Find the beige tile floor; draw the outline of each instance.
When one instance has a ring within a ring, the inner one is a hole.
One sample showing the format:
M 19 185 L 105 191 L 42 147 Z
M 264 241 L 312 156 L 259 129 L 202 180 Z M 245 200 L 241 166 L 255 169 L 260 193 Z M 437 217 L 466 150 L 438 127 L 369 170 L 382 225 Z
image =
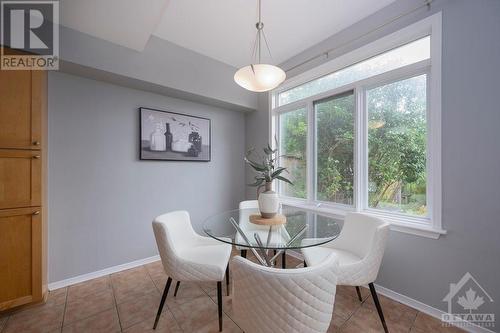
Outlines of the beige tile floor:
M 0 314 L 0 333 L 14 333 L 35 332 L 39 333 L 74 332 L 96 333 L 101 332 L 153 332 L 152 327 L 161 296 L 167 278 L 159 261 L 146 265 L 50 292 L 46 304 L 20 310 L 9 313 Z M 177 297 L 173 298 L 173 287 L 170 293 L 156 332 L 218 332 L 218 322 L 215 283 L 181 283 Z M 376 310 L 367 289 L 362 288 L 363 303 L 358 301 L 354 287 L 338 287 L 333 318 L 329 332 L 359 332 L 368 333 L 383 332 Z M 419 333 L 462 332 L 456 328 L 443 327 L 439 321 L 404 305 L 380 296 L 390 333 L 408 332 Z M 231 306 L 231 297 L 224 296 L 224 332 L 242 332 L 233 317 Z M 301 264 L 297 259 L 288 256 L 287 267 L 295 267 Z

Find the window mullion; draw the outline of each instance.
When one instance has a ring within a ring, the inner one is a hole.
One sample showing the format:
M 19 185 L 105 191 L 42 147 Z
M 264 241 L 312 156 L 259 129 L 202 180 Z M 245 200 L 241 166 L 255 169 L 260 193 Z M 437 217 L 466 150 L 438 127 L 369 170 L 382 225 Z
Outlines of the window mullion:
M 360 208 L 364 209 L 368 208 L 369 192 L 368 185 L 369 187 L 369 153 L 368 144 L 369 140 L 368 135 L 368 118 L 367 95 L 367 89 L 363 88 L 360 92 L 360 97 L 362 102 L 362 106 L 360 110 L 362 118 L 362 125 L 361 132 L 362 138 L 361 145 L 362 149 L 361 160 L 361 175 L 360 175 L 362 182 L 361 192 L 362 194 L 362 200 L 360 203 Z
M 365 202 L 366 198 L 367 186 L 365 173 L 367 161 L 366 156 L 366 126 L 365 95 L 365 91 L 360 85 L 355 88 L 356 103 L 355 106 L 355 161 L 354 184 L 354 207 L 356 211 L 362 211 L 366 206 Z
M 306 165 L 306 182 L 307 200 L 310 204 L 315 201 L 315 190 L 316 168 L 315 155 L 316 157 L 315 148 L 316 131 L 315 128 L 315 119 L 313 101 L 309 100 L 306 105 L 307 111 L 307 143 L 306 154 L 307 158 Z
M 271 139 L 272 145 L 276 144 L 276 148 L 275 146 L 274 149 L 277 149 L 277 155 L 275 156 L 278 156 L 277 161 L 279 166 L 281 166 L 281 160 L 279 156 L 280 156 L 282 155 L 281 148 L 280 123 L 281 121 L 281 115 L 279 114 L 275 114 L 274 119 L 274 137 L 278 138 L 276 143 L 273 137 L 272 141 Z M 278 182 L 275 182 L 276 192 L 280 194 L 282 189 L 281 186 L 281 182 L 276 181 Z

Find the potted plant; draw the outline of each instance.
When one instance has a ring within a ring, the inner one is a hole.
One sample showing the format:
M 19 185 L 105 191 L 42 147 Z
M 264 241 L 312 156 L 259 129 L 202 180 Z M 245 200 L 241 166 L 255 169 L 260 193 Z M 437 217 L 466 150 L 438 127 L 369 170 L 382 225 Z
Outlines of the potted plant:
M 260 161 L 256 161 L 255 159 L 250 159 L 255 149 L 250 149 L 245 156 L 245 162 L 253 168 L 256 173 L 255 182 L 248 185 L 257 187 L 257 194 L 260 213 L 263 218 L 271 218 L 275 216 L 279 209 L 279 199 L 277 193 L 272 190 L 272 184 L 274 180 L 282 181 L 294 185 L 291 181 L 282 175 L 284 172 L 288 172 L 285 167 L 276 167 L 277 158 L 276 154 L 278 149 L 273 150 L 268 143 L 267 147 L 263 148 L 264 155 L 259 155 Z M 263 192 L 260 191 L 264 188 Z

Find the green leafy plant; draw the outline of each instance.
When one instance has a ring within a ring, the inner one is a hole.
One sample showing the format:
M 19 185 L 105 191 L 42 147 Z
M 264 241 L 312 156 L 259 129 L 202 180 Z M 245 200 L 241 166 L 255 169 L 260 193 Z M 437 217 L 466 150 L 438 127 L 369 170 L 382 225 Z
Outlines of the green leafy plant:
M 294 185 L 290 180 L 283 176 L 283 172 L 288 172 L 285 167 L 276 167 L 277 157 L 277 149 L 272 149 L 268 143 L 267 147 L 263 148 L 264 155 L 253 156 L 261 159 L 258 161 L 254 158 L 252 158 L 252 155 L 256 155 L 255 150 L 253 148 L 247 151 L 244 161 L 249 165 L 250 165 L 257 174 L 254 178 L 255 178 L 255 182 L 247 185 L 252 186 L 260 187 L 266 184 L 266 188 L 271 186 L 273 180 L 277 180 L 285 182 L 289 184 Z

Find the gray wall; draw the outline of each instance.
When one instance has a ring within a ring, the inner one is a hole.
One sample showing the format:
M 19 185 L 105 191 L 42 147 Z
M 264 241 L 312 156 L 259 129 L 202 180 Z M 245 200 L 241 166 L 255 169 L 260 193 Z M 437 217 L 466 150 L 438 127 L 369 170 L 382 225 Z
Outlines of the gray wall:
M 496 302 L 494 306 L 496 317 L 500 316 L 500 288 L 498 281 L 500 274 L 500 151 L 500 104 L 498 99 L 500 71 L 500 0 L 435 0 L 430 11 L 424 10 L 406 17 L 378 32 L 336 51 L 333 56 L 337 56 L 361 45 L 416 21 L 439 10 L 443 11 L 442 112 L 443 208 L 443 226 L 449 233 L 437 240 L 419 237 L 397 232 L 392 232 L 377 283 L 385 287 L 439 309 L 446 310 L 446 304 L 442 300 L 449 290 L 449 284 L 456 282 L 468 271 L 477 279 Z M 417 5 L 419 1 L 401 0 L 284 63 L 283 67 L 288 68 L 319 52 L 332 48 L 356 37 Z M 247 117 L 247 142 L 259 142 L 261 134 L 260 129 L 267 126 L 267 108 Z M 288 73 L 294 75 L 321 63 L 324 59 Z
M 263 93 L 258 95 L 258 105 L 257 110 L 245 114 L 246 145 L 247 150 L 253 148 L 259 150 L 266 146 L 269 141 L 269 133 L 270 128 L 269 123 L 269 116 L 268 107 L 269 103 L 268 94 Z M 250 184 L 255 182 L 253 169 L 246 165 L 246 184 Z M 246 186 L 246 193 L 247 199 L 256 199 L 256 187 Z
M 213 214 L 236 207 L 238 202 L 244 198 L 244 168 L 242 158 L 245 126 L 243 113 L 194 103 L 61 73 L 49 72 L 49 176 L 48 187 L 49 199 L 49 283 L 155 255 L 157 251 L 151 227 L 151 221 L 155 216 L 172 210 L 185 209 L 190 212 L 194 226 L 199 232 L 204 218 Z M 212 162 L 184 162 L 138 161 L 139 106 L 171 110 L 210 118 L 212 122 Z

